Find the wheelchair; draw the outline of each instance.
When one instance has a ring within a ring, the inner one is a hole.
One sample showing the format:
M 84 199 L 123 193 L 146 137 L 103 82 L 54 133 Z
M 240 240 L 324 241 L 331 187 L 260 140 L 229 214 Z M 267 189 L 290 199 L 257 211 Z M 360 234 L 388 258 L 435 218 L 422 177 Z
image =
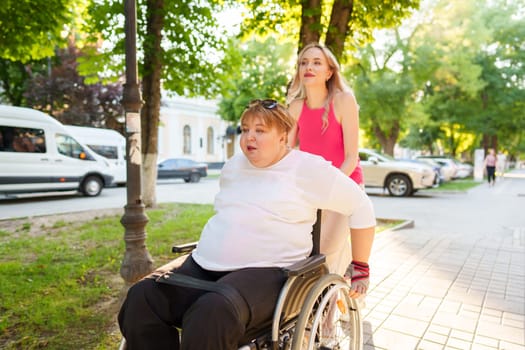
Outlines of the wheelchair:
M 311 255 L 304 260 L 282 269 L 288 278 L 282 288 L 273 315 L 273 319 L 256 329 L 248 329 L 238 350 L 311 350 L 315 349 L 328 350 L 362 350 L 363 344 L 363 332 L 361 314 L 357 301 L 348 296 L 350 286 L 340 275 L 329 273 L 325 261 L 325 256 L 319 253 L 320 212 L 313 231 L 314 248 Z M 182 263 L 189 253 L 196 247 L 196 242 L 171 248 L 173 252 L 185 254 L 156 270 L 146 278 L 158 278 Z M 126 343 L 124 338 L 120 345 L 119 350 L 126 350 Z

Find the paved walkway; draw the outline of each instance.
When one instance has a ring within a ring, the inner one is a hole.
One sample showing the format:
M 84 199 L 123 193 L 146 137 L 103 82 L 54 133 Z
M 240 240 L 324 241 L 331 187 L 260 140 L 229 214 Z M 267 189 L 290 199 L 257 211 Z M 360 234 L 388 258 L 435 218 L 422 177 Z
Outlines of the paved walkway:
M 375 242 L 371 260 L 372 274 L 371 287 L 364 311 L 365 350 L 450 349 L 486 349 L 525 350 L 525 172 L 514 174 L 521 178 L 505 178 L 492 188 L 484 184 L 455 200 L 453 195 L 446 198 L 429 199 L 445 206 L 450 203 L 449 211 L 430 213 L 423 227 L 419 227 L 417 218 L 413 228 L 378 234 Z M 472 203 L 460 209 L 454 207 L 455 202 Z M 432 230 L 426 224 L 433 221 L 440 230 Z M 380 209 L 379 218 L 388 211 L 386 207 Z M 473 229 L 464 228 L 469 226 L 459 220 L 468 220 Z M 501 216 L 506 222 L 497 222 Z

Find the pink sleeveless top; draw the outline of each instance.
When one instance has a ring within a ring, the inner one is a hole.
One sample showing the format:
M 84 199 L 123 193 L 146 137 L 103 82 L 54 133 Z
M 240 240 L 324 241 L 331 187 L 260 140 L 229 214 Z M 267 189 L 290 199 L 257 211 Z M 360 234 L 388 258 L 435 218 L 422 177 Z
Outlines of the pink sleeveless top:
M 305 101 L 300 115 L 297 122 L 299 145 L 300 150 L 321 156 L 332 163 L 336 167 L 339 169 L 345 158 L 343 132 L 341 124 L 336 120 L 334 112 L 333 103 L 330 103 L 330 108 L 328 114 L 328 126 L 324 133 L 322 133 L 322 117 L 324 112 L 324 108 L 314 109 L 309 109 Z M 356 183 L 360 185 L 364 183 L 362 169 L 359 160 L 356 167 L 350 176 Z

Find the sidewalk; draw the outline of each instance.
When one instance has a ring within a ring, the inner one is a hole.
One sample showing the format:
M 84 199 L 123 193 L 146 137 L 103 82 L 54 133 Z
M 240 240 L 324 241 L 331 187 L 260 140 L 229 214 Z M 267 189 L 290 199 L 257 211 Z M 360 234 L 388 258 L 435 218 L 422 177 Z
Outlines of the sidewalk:
M 415 227 L 378 234 L 375 242 L 371 259 L 372 275 L 370 291 L 366 299 L 366 307 L 363 311 L 365 340 L 365 350 L 454 349 L 486 349 L 525 350 L 525 226 L 500 225 L 504 228 L 499 232 L 481 233 L 477 230 L 465 230 L 461 234 L 428 232 L 419 228 L 416 218 Z M 512 200 L 512 206 L 502 210 L 515 211 L 523 219 L 525 204 L 525 191 L 511 197 L 501 197 L 504 201 Z M 496 194 L 490 190 L 506 191 L 505 186 L 498 184 L 491 190 L 484 183 L 472 196 L 473 203 L 483 202 L 479 199 Z M 491 213 L 480 209 L 478 220 L 490 217 Z M 452 216 L 461 214 L 452 212 Z

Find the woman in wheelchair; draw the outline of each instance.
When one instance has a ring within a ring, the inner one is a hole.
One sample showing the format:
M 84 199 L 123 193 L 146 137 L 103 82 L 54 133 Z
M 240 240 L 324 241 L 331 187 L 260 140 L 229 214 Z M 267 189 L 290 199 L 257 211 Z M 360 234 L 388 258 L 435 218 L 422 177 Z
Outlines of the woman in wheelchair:
M 173 271 L 173 275 L 185 275 L 212 282 L 221 287 L 217 291 L 190 285 L 178 286 L 158 282 L 147 277 L 131 287 L 118 317 L 120 327 L 129 349 L 172 349 L 203 350 L 237 349 L 246 331 L 255 328 L 271 319 L 281 289 L 286 279 L 283 269 L 309 256 L 312 249 L 311 229 L 316 219 L 317 209 L 327 209 L 352 217 L 352 223 L 357 228 L 375 227 L 375 218 L 371 201 L 356 183 L 321 157 L 287 147 L 288 132 L 293 128 L 295 121 L 288 113 L 285 107 L 272 100 L 253 100 L 241 116 L 240 154 L 233 156 L 223 167 L 220 179 L 220 190 L 215 199 L 215 215 L 211 217 L 203 229 L 197 247 L 181 266 Z M 181 338 L 178 329 L 183 329 Z

